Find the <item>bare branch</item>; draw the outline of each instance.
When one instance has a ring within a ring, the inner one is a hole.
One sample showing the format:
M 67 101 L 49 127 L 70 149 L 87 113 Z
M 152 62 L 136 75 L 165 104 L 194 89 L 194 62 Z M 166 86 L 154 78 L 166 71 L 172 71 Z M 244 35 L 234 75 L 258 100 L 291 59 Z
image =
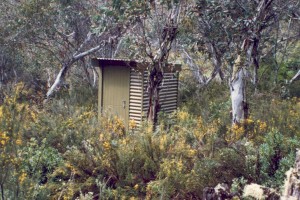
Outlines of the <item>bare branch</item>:
M 199 83 L 203 85 L 207 85 L 215 78 L 217 74 L 220 74 L 221 79 L 223 76 L 223 74 L 221 70 L 222 63 L 220 57 L 218 56 L 217 55 L 214 45 L 210 44 L 209 46 L 210 46 L 209 48 L 213 58 L 213 64 L 214 68 L 210 76 L 208 77 L 204 76 L 201 72 L 199 68 L 195 62 L 194 62 L 192 57 L 187 53 L 185 49 L 182 49 L 183 53 L 185 53 L 181 55 L 186 59 L 188 65 L 189 65 L 193 72 Z
M 295 81 L 299 79 L 300 75 L 300 69 L 296 74 L 289 82 L 290 84 Z
M 85 56 L 86 56 L 95 52 L 101 48 L 101 45 L 99 45 L 97 46 L 79 54 L 73 56 L 71 60 L 65 64 L 64 64 L 63 68 L 62 68 L 57 76 L 56 80 L 55 81 L 51 87 L 46 94 L 47 98 L 52 95 L 54 91 L 63 81 L 65 77 L 66 73 L 73 63 L 74 63 Z
M 67 65 L 65 65 L 60 71 L 55 81 L 48 91 L 46 95 L 47 97 L 47 98 L 52 95 L 54 91 L 61 83 L 63 78 L 64 78 L 69 66 Z
M 92 67 L 93 77 L 93 87 L 96 87 L 96 83 L 98 75 L 98 74 L 94 67 Z
M 220 73 L 222 65 L 222 64 L 220 56 L 218 56 L 216 48 L 214 45 L 215 44 L 210 43 L 209 45 L 209 49 L 212 56 L 213 66 L 214 64 L 214 69 L 209 79 L 207 80 L 206 84 L 207 84 L 212 80 L 213 80 L 218 73 Z
M 93 35 L 90 31 L 87 35 L 85 40 L 84 41 L 79 47 L 76 52 L 73 56 L 74 58 L 77 53 L 78 55 L 78 51 L 79 53 L 87 43 L 91 40 L 91 36 Z
M 119 52 L 121 46 L 124 39 L 124 37 L 127 37 L 125 36 L 121 38 L 118 43 L 116 49 L 113 54 L 112 58 L 115 58 L 116 56 Z
M 187 53 L 185 49 L 182 49 L 182 50 L 184 54 L 181 55 L 186 59 L 186 62 L 188 65 L 192 70 L 194 74 L 194 75 L 197 79 L 200 84 L 204 84 L 205 86 L 206 82 L 206 78 L 207 79 L 201 72 L 199 68 L 196 64 L 191 56 Z
M 100 49 L 101 47 L 101 45 L 99 45 L 86 51 L 79 54 L 73 56 L 74 62 L 83 57 L 93 53 Z

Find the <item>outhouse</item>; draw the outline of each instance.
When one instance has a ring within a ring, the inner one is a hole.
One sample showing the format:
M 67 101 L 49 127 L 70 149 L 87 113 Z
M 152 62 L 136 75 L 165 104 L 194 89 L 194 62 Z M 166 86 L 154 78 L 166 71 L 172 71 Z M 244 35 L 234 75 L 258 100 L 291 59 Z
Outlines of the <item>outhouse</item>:
M 92 65 L 96 67 L 99 76 L 98 103 L 98 113 L 100 117 L 103 112 L 109 115 L 116 115 L 123 119 L 126 126 L 128 125 L 129 120 L 133 120 L 139 125 L 147 114 L 148 106 L 148 101 L 149 97 L 147 92 L 148 72 L 149 63 L 128 60 L 96 58 L 92 60 Z M 160 87 L 160 103 L 161 107 L 160 111 L 167 113 L 170 113 L 176 110 L 178 101 L 178 74 L 182 66 L 178 64 L 168 64 L 164 70 L 163 68 L 164 78 Z

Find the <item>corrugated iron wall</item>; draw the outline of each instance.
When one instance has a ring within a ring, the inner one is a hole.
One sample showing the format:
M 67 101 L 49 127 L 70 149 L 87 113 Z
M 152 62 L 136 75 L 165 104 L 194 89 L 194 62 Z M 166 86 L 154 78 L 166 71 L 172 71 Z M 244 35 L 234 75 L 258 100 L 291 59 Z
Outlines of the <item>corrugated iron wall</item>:
M 145 116 L 146 118 L 148 109 L 149 101 L 149 96 L 147 91 L 148 85 L 148 71 L 144 71 L 143 76 L 143 106 L 142 104 L 143 109 L 142 109 L 144 117 L 143 115 L 144 118 Z
M 160 87 L 161 88 L 160 93 L 160 97 L 161 111 L 165 112 L 166 113 L 170 113 L 177 109 L 178 95 L 178 76 L 174 76 L 176 75 L 173 73 L 166 73 L 165 72 L 163 81 Z
M 140 124 L 142 120 L 142 109 L 143 89 L 143 75 L 141 72 L 135 71 L 135 70 L 131 68 L 130 75 L 130 79 L 129 104 L 129 118 L 130 120 L 134 120 L 137 124 Z
M 177 73 L 164 73 L 164 78 L 162 84 L 161 82 L 160 91 L 160 101 L 161 109 L 160 111 L 167 113 L 171 113 L 175 110 L 177 109 L 178 97 L 178 77 Z M 146 115 L 148 108 L 149 96 L 147 92 L 148 74 L 145 70 L 143 78 L 143 83 L 144 87 L 143 88 L 144 92 L 143 97 L 143 107 L 142 112 Z
M 99 117 L 105 112 L 118 115 L 124 119 L 126 126 L 130 120 L 134 120 L 139 125 L 146 116 L 148 108 L 149 96 L 147 92 L 148 80 L 147 63 L 142 63 L 135 61 L 120 59 L 114 59 L 98 58 L 92 60 L 93 66 L 99 67 L 98 71 L 99 75 L 99 90 L 98 95 Z M 180 65 L 173 65 L 169 64 L 167 69 L 168 73 L 164 73 L 164 79 L 160 87 L 160 96 L 161 112 L 170 113 L 177 109 L 178 95 L 178 72 L 170 72 L 171 70 L 180 71 Z

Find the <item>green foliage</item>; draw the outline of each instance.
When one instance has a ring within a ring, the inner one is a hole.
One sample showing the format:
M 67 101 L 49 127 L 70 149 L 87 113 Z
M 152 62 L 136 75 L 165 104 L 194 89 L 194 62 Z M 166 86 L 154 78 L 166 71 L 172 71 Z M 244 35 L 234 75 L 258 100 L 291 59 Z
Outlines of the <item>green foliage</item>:
M 139 128 L 132 121 L 129 126 L 130 130 L 126 131 L 123 121 L 114 116 L 104 116 L 98 121 L 93 105 L 86 108 L 86 103 L 75 102 L 71 95 L 52 101 L 40 108 L 31 107 L 27 104 L 28 88 L 22 84 L 15 87 L 15 92 L 5 98 L 4 103 L 0 108 L 1 114 L 1 170 L 7 171 L 6 175 L 1 177 L 1 182 L 5 191 L 3 195 L 8 198 L 43 199 L 55 198 L 76 199 L 88 199 L 96 197 L 104 199 L 137 198 L 155 199 L 186 198 L 201 198 L 203 188 L 221 183 L 232 185 L 232 190 L 241 194 L 243 185 L 252 182 L 279 188 L 282 184 L 286 171 L 294 164 L 295 149 L 300 146 L 299 142 L 300 128 L 297 124 L 300 117 L 299 99 L 295 98 L 282 100 L 269 98 L 256 98 L 250 102 L 259 102 L 252 111 L 249 119 L 243 122 L 243 126 L 232 126 L 228 113 L 227 103 L 224 103 L 224 94 L 219 84 L 211 85 L 209 90 L 203 88 L 199 90 L 208 97 L 199 97 L 199 102 L 191 104 L 188 99 L 181 109 L 169 116 L 161 115 L 157 129 L 153 131 L 153 126 L 144 123 Z M 200 105 L 206 101 L 210 101 L 205 108 Z M 265 110 L 269 110 L 268 116 L 261 114 Z M 183 91 L 182 96 L 187 95 Z
M 247 180 L 243 177 L 239 177 L 241 178 L 235 178 L 232 180 L 231 191 L 231 192 L 239 194 L 242 194 L 244 187 L 247 183 Z
M 51 147 L 48 147 L 46 143 L 46 139 L 42 140 L 41 144 L 38 144 L 37 140 L 31 138 L 26 145 L 19 153 L 22 158 L 22 163 L 20 169 L 22 173 L 19 179 L 22 186 L 22 190 L 27 191 L 23 193 L 25 199 L 30 199 L 34 198 L 39 199 L 43 199 L 47 198 L 50 194 L 49 188 L 46 187 L 49 179 L 49 175 L 53 173 L 54 169 L 61 165 L 63 161 L 62 155 L 55 149 Z
M 199 88 L 199 86 L 191 76 L 192 75 L 188 74 L 181 77 L 182 87 L 180 88 L 179 99 L 180 103 L 186 107 L 190 113 L 197 115 L 201 115 L 205 120 L 210 121 L 216 119 L 221 118 L 225 121 L 226 120 L 231 120 L 230 117 L 229 112 L 231 108 L 230 102 L 229 93 L 225 84 L 214 82 L 206 87 Z M 226 99 L 223 97 L 229 97 Z
M 283 181 L 285 177 L 285 174 L 294 163 L 295 159 L 295 150 L 300 144 L 299 139 L 295 138 L 287 138 L 279 132 L 275 131 L 270 133 L 266 136 L 265 141 L 259 148 L 260 155 L 261 171 L 260 178 L 261 182 L 271 187 L 279 187 L 283 185 Z

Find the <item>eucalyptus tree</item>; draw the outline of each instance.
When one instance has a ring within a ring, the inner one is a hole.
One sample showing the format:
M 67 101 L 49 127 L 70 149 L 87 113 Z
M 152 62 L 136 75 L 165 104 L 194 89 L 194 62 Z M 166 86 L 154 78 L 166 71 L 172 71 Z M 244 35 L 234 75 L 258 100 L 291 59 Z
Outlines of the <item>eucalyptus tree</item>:
M 73 65 L 81 66 L 82 69 L 76 68 L 88 74 L 91 70 L 95 75 L 95 70 L 86 69 L 88 65 L 84 58 L 91 54 L 103 57 L 111 57 L 114 47 L 118 44 L 118 40 L 127 29 L 129 23 L 120 17 L 114 1 L 92 1 L 62 0 L 58 1 L 54 0 L 45 1 L 39 0 L 27 0 L 21 1 L 9 0 L 5 0 L 1 3 L 4 13 L 3 15 L 10 20 L 1 20 L 5 29 L 1 35 L 3 35 L 3 39 L 6 43 L 15 44 L 16 49 L 23 50 L 24 59 L 28 59 L 32 63 L 39 63 L 40 68 L 34 71 L 44 71 L 41 73 L 48 74 L 48 85 L 49 89 L 46 96 L 50 97 L 56 89 L 65 84 L 65 78 Z M 56 76 L 55 81 L 52 80 L 51 73 L 60 68 Z
M 162 1 L 146 0 L 148 1 L 140 0 L 135 1 L 119 1 L 119 8 L 123 9 L 123 16 L 126 16 L 132 23 L 130 30 L 125 37 L 126 38 L 121 47 L 120 53 L 122 53 L 128 57 L 148 63 L 148 85 L 147 90 L 149 98 L 147 116 L 148 121 L 156 123 L 157 119 L 157 114 L 160 108 L 159 95 L 159 88 L 164 76 L 164 69 L 167 65 L 170 53 L 178 33 L 183 8 L 185 4 L 185 1 L 167 0 Z
M 38 62 L 48 76 L 48 84 L 49 88 L 46 96 L 50 98 L 54 91 L 65 83 L 65 78 L 73 65 L 79 66 L 80 62 L 84 62 L 86 56 L 91 55 L 105 57 L 113 57 L 118 56 L 118 51 L 122 51 L 122 44 L 126 37 L 131 46 L 136 46 L 130 51 L 126 50 L 125 54 L 134 53 L 130 58 L 146 60 L 151 63 L 149 67 L 149 104 L 148 117 L 151 121 L 155 121 L 159 107 L 159 86 L 163 78 L 163 69 L 167 62 L 170 50 L 178 32 L 179 15 L 181 7 L 181 1 L 172 0 L 156 1 L 150 0 L 144 1 L 140 0 L 134 1 L 125 0 L 103 1 L 98 1 L 94 0 L 90 1 L 64 0 L 57 1 L 27 0 L 19 1 L 9 0 L 5 0 L 4 5 L 14 12 L 12 23 L 10 23 L 9 32 L 5 37 L 5 41 L 16 41 L 24 51 L 25 57 Z M 57 70 L 60 67 L 54 82 L 50 76 L 53 69 Z M 89 70 L 84 69 L 85 73 Z M 141 58 L 137 55 L 143 55 Z M 85 68 L 86 64 L 81 66 Z
M 15 82 L 20 80 L 22 60 L 22 57 L 18 48 L 20 47 L 15 40 L 8 40 L 7 38 L 11 36 L 15 31 L 15 26 L 17 9 L 13 5 L 15 1 L 9 0 L 4 0 L 0 2 L 0 93 L 2 92 L 1 88 L 10 82 Z
M 194 25 L 198 28 L 193 33 L 196 40 L 198 50 L 209 55 L 213 65 L 213 70 L 210 77 L 205 77 L 202 73 L 198 74 L 200 84 L 207 84 L 218 74 L 222 77 L 227 77 L 229 87 L 231 96 L 232 108 L 232 123 L 234 124 L 242 122 L 242 120 L 248 117 L 248 106 L 246 94 L 246 81 L 249 80 L 255 85 L 257 84 L 259 64 L 262 52 L 271 47 L 266 44 L 267 40 L 274 34 L 275 27 L 275 22 L 279 20 L 284 20 L 283 16 L 288 16 L 286 12 L 300 3 L 298 1 L 262 0 L 240 0 L 236 1 L 226 0 L 219 1 L 207 0 L 198 0 L 195 7 L 190 10 Z M 185 53 L 189 64 L 195 67 L 195 63 L 187 53 Z
M 73 1 L 62 1 L 60 16 L 60 25 L 56 29 L 57 34 L 56 35 L 62 44 L 63 49 L 59 52 L 64 54 L 62 56 L 61 68 L 54 82 L 47 93 L 47 97 L 51 96 L 54 90 L 59 86 L 64 83 L 65 76 L 73 64 L 79 61 L 83 61 L 85 57 L 91 54 L 103 57 L 113 57 L 112 51 L 117 44 L 123 33 L 127 31 L 128 21 L 124 20 L 119 17 L 118 9 L 116 9 L 115 2 L 105 1 L 91 1 L 87 2 Z M 83 67 L 87 66 L 86 62 Z M 87 73 L 87 69 L 83 70 Z M 93 72 L 95 74 L 94 69 Z

